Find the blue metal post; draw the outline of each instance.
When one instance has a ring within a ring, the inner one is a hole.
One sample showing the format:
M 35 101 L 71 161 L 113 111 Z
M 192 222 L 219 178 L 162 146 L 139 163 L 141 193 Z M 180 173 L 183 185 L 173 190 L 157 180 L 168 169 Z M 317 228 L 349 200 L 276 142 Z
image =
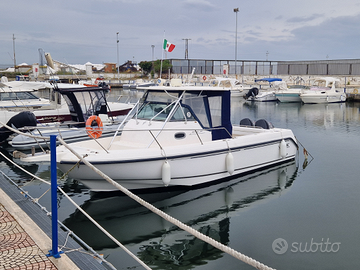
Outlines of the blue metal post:
M 50 166 L 51 174 L 51 206 L 52 228 L 52 250 L 50 250 L 48 255 L 46 256 L 52 256 L 56 258 L 62 257 L 59 254 L 64 252 L 58 252 L 58 222 L 57 199 L 57 175 L 56 152 L 56 135 L 50 135 L 50 148 L 51 162 Z

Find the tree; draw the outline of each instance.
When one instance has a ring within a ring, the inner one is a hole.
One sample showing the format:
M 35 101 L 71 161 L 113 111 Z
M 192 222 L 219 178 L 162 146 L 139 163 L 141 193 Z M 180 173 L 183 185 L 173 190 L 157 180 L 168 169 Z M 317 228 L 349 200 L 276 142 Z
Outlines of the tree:
M 151 61 L 141 61 L 139 64 L 144 74 L 144 75 L 148 75 L 151 71 L 152 73 L 152 66 L 153 62 Z M 169 60 L 163 60 L 162 67 L 162 73 L 167 73 L 168 69 L 172 67 Z M 160 74 L 161 60 L 157 60 L 155 61 L 154 62 L 154 71 Z
M 152 67 L 152 62 L 148 61 L 141 61 L 139 64 L 139 65 L 141 68 L 144 74 L 144 75 L 148 75 L 151 71 Z
M 173 66 L 171 65 L 169 60 L 163 60 L 162 63 L 162 73 L 165 73 Z M 161 60 L 158 60 L 154 62 L 154 66 L 155 72 L 160 72 L 161 62 Z

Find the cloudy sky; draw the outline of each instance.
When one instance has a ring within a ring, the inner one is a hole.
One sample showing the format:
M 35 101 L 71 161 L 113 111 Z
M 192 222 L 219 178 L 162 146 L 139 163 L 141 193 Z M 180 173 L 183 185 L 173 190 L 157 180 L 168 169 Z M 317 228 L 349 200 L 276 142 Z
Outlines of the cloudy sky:
M 189 39 L 189 59 L 235 59 L 235 43 L 236 15 L 238 23 L 237 60 L 311 60 L 338 59 L 360 59 L 360 0 L 299 0 L 295 1 L 277 0 L 222 0 L 63 0 L 59 1 L 49 0 L 15 0 L 2 2 L 0 14 L 0 64 L 13 64 L 13 34 L 15 38 L 16 64 L 25 63 L 31 64 L 40 62 L 39 49 L 51 53 L 52 58 L 64 63 L 75 64 L 117 62 L 117 32 L 119 32 L 119 59 L 120 65 L 128 60 L 141 61 L 152 61 L 152 45 L 154 45 L 154 59 L 161 59 L 164 34 L 167 40 L 176 45 L 174 51 L 167 54 L 167 58 L 185 58 L 185 39 Z M 237 16 L 233 8 L 239 8 Z

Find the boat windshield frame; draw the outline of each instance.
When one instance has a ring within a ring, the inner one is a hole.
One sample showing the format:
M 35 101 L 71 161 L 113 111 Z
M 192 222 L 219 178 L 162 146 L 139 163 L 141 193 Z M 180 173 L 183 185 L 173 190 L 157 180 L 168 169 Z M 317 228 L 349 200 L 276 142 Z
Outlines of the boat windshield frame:
M 140 102 L 140 105 L 134 118 L 152 121 L 172 122 L 177 121 L 195 121 L 199 123 L 202 128 L 212 131 L 214 139 L 219 139 L 228 138 L 232 133 L 232 128 L 230 116 L 230 91 L 202 91 L 201 89 L 197 90 L 180 90 L 170 92 L 162 90 L 156 90 L 152 89 L 145 92 Z

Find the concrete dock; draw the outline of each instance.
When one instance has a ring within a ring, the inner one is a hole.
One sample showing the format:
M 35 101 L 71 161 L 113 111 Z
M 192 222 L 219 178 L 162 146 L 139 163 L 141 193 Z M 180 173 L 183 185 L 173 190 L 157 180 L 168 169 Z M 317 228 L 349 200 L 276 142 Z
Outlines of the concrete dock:
M 97 269 L 101 270 L 108 269 L 114 269 L 112 266 L 105 263 L 100 263 L 90 252 L 86 252 L 83 247 L 72 238 L 68 237 L 68 233 L 63 230 L 59 227 L 58 233 L 59 235 L 58 240 L 59 246 L 66 244 L 65 253 L 60 254 L 60 258 L 55 258 L 52 256 L 47 256 L 52 247 L 51 232 L 51 218 L 37 205 L 22 194 L 20 190 L 0 173 L 0 270 L 19 270 L 36 269 L 40 270 L 57 269 L 62 270 L 75 269 Z

